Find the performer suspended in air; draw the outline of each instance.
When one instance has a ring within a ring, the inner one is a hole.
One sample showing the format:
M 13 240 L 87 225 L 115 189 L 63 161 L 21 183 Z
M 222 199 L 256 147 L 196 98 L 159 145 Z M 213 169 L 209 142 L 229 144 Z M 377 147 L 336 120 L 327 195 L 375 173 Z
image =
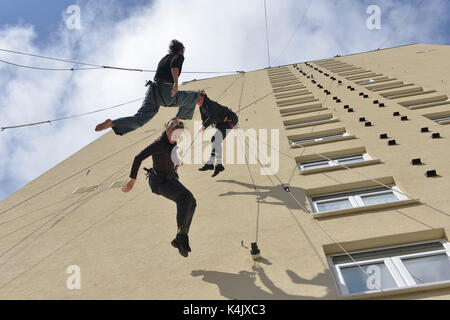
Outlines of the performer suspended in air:
M 165 130 L 161 136 L 137 155 L 134 159 L 130 175 L 131 179 L 126 186 L 122 188 L 122 192 L 129 192 L 134 186 L 139 168 L 143 160 L 151 156 L 153 160 L 153 169 L 146 169 L 150 187 L 153 192 L 175 202 L 177 206 L 177 214 L 176 218 L 177 224 L 177 233 L 175 238 L 171 243 L 173 247 L 177 248 L 183 257 L 187 257 L 189 252 L 191 252 L 188 235 L 193 216 L 196 208 L 196 200 L 190 191 L 179 181 L 179 177 L 176 171 L 176 167 L 182 163 L 175 166 L 174 161 L 178 163 L 178 159 L 174 150 L 184 125 L 182 122 L 175 118 L 166 123 Z
M 199 169 L 201 171 L 214 170 L 212 177 L 217 176 L 220 172 L 224 171 L 222 156 L 222 143 L 225 139 L 229 130 L 232 130 L 238 124 L 238 116 L 230 109 L 221 105 L 207 97 L 206 93 L 203 90 L 199 92 L 199 99 L 198 103 L 203 123 L 202 131 L 212 125 L 218 130 L 211 139 L 212 148 L 210 158 L 203 167 Z M 214 168 L 214 161 L 216 165 Z
M 147 82 L 148 87 L 145 98 L 141 107 L 134 116 L 121 118 L 114 120 L 108 119 L 96 126 L 95 131 L 101 131 L 110 128 L 118 135 L 124 135 L 142 126 L 152 119 L 158 111 L 160 106 L 169 107 L 178 107 L 178 112 L 175 118 L 185 120 L 192 119 L 198 99 L 198 93 L 195 91 L 178 91 L 178 78 L 181 73 L 184 60 L 184 45 L 177 40 L 172 40 L 169 45 L 169 53 L 160 60 L 153 82 L 151 81 Z

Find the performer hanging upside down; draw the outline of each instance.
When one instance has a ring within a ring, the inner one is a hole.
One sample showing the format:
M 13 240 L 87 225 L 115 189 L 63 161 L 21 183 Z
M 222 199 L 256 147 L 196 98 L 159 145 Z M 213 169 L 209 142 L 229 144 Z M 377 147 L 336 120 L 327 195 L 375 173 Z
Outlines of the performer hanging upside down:
M 178 249 L 180 254 L 184 257 L 188 257 L 188 252 L 191 252 L 188 235 L 193 216 L 196 208 L 196 200 L 190 191 L 179 181 L 179 177 L 176 171 L 173 159 L 178 163 L 178 159 L 174 150 L 181 132 L 177 129 L 184 129 L 183 123 L 175 118 L 166 123 L 165 130 L 161 136 L 137 155 L 134 160 L 130 175 L 131 179 L 126 186 L 122 188 L 122 192 L 129 192 L 134 186 L 139 168 L 143 160 L 152 155 L 153 161 L 153 169 L 146 169 L 150 187 L 153 192 L 177 203 L 177 215 L 176 219 L 178 228 L 176 238 L 171 242 L 172 246 Z
M 203 123 L 202 131 L 212 125 L 218 130 L 211 139 L 212 149 L 210 158 L 203 167 L 199 169 L 201 171 L 214 170 L 212 177 L 214 177 L 224 170 L 222 158 L 222 143 L 225 139 L 229 130 L 231 130 L 238 124 L 238 116 L 230 109 L 221 105 L 207 97 L 206 93 L 202 89 L 199 93 L 198 105 L 200 106 L 200 111 Z M 214 162 L 216 162 L 216 166 L 214 168 Z
M 147 90 L 145 98 L 141 107 L 134 116 L 121 118 L 114 120 L 108 119 L 96 126 L 95 131 L 101 131 L 110 128 L 118 135 L 122 135 L 141 127 L 153 118 L 158 111 L 160 106 L 169 107 L 179 107 L 176 118 L 185 120 L 194 118 L 193 115 L 198 98 L 198 93 L 195 91 L 178 91 L 178 78 L 181 73 L 184 60 L 184 47 L 182 43 L 177 40 L 171 40 L 169 47 L 169 53 L 163 57 L 160 61 L 154 78 L 154 82 L 150 81 L 146 84 L 150 87 Z

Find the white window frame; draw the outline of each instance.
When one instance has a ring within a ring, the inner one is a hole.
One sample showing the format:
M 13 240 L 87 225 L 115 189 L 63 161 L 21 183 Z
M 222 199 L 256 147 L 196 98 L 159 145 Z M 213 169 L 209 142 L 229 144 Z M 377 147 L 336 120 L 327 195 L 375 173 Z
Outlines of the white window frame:
M 348 267 L 356 267 L 384 263 L 386 266 L 398 288 L 387 289 L 390 290 L 400 291 L 403 289 L 418 287 L 430 286 L 438 284 L 450 284 L 450 280 L 446 280 L 437 282 L 423 283 L 417 283 L 402 262 L 402 259 L 408 258 L 407 259 L 438 255 L 445 253 L 450 257 L 450 242 L 444 238 L 439 240 L 435 240 L 418 242 L 408 244 L 393 246 L 376 248 L 368 250 L 364 250 L 349 252 L 350 255 L 355 254 L 374 251 L 398 248 L 430 243 L 439 242 L 443 245 L 443 249 L 429 251 L 409 254 L 385 258 L 372 259 L 361 261 L 357 263 L 351 262 L 334 265 L 332 258 L 336 256 L 342 256 L 343 254 L 328 255 L 327 258 L 328 263 L 332 271 L 332 275 L 339 292 L 338 292 L 340 296 L 348 296 L 374 293 L 383 291 L 383 289 L 375 290 L 371 290 L 355 293 L 350 293 L 346 285 L 341 269 Z
M 321 164 L 322 163 L 328 163 L 328 167 L 341 166 L 340 161 L 345 160 L 350 160 L 363 157 L 362 158 L 362 160 L 358 162 L 352 162 L 354 163 L 358 163 L 371 160 L 373 159 L 366 153 L 360 153 L 358 154 L 353 154 L 349 155 L 330 158 L 330 160 L 322 159 L 318 159 L 310 161 L 304 162 L 299 163 L 298 166 L 301 171 L 317 169 L 315 168 L 309 169 L 308 166 L 316 164 L 317 165 Z
M 309 162 L 299 163 L 298 165 L 298 169 L 299 167 L 300 171 L 311 170 L 318 169 L 318 167 L 314 167 L 312 166 L 317 166 L 322 164 L 326 164 L 327 165 L 319 168 L 325 168 L 331 166 L 329 165 L 330 161 L 326 160 L 318 160 L 313 162 Z M 311 167 L 313 168 L 310 168 Z
M 330 140 L 332 139 L 345 137 L 350 135 L 346 132 L 342 133 L 339 133 L 327 135 L 319 137 L 315 137 L 307 138 L 295 141 L 294 142 L 293 140 L 291 145 L 301 145 L 306 143 L 322 141 L 326 140 Z
M 392 189 L 387 189 L 371 192 L 364 192 L 373 189 L 378 189 L 384 187 L 378 187 L 353 190 L 317 196 L 309 197 L 310 203 L 314 210 L 313 214 L 318 214 L 326 212 L 332 212 L 337 210 L 325 211 L 320 211 L 317 204 L 341 200 L 348 199 L 352 205 L 353 208 L 370 206 L 372 205 L 367 205 L 363 202 L 362 198 L 366 196 L 376 195 L 386 193 L 393 193 L 397 197 L 398 201 L 408 200 L 409 198 L 402 194 L 400 190 L 397 186 L 392 186 L 391 185 Z M 329 197 L 336 196 L 332 198 L 315 201 L 314 202 L 313 198 L 318 197 Z M 347 195 L 343 197 L 339 197 L 339 194 L 348 193 L 350 192 L 354 194 L 350 195 Z
M 382 290 L 368 290 L 363 292 L 355 293 L 350 293 L 347 287 L 341 270 L 350 267 L 354 267 L 359 268 L 359 266 L 374 265 L 384 263 L 397 286 L 398 287 L 393 289 L 401 288 L 406 286 L 406 285 L 399 272 L 395 268 L 394 264 L 390 260 L 389 258 L 377 258 L 379 259 L 366 260 L 357 264 L 353 262 L 346 263 L 337 265 L 333 265 L 335 269 L 336 275 L 339 282 L 339 288 L 341 294 L 347 296 L 353 294 L 369 293 L 378 292 Z

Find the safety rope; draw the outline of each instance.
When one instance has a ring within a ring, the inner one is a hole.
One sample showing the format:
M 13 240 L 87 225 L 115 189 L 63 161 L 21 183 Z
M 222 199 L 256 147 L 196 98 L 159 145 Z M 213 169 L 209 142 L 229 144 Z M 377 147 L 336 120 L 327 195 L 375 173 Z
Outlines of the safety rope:
M 428 207 L 429 208 L 441 213 L 445 215 L 450 217 L 450 214 L 440 209 L 434 207 L 424 202 L 419 200 L 419 199 L 399 190 L 397 190 L 392 187 L 381 182 L 362 173 L 356 170 L 338 162 L 336 162 L 336 165 L 346 169 L 367 179 L 374 183 L 384 187 L 390 190 L 401 194 L 405 196 L 411 200 L 414 200 Z M 288 139 L 289 143 L 293 145 L 297 146 L 303 149 L 308 152 L 312 153 L 320 157 L 329 161 L 333 160 L 318 152 L 312 151 L 307 147 L 299 143 L 296 143 Z M 282 154 L 286 155 L 295 161 L 296 159 L 278 150 Z M 328 96 L 326 95 L 322 104 L 323 106 Z M 336 80 L 331 80 L 334 81 Z
M 128 149 L 138 144 L 143 141 L 147 140 L 159 133 L 157 130 L 156 132 L 136 141 L 129 145 L 128 145 L 121 149 L 90 165 L 65 178 L 54 184 L 35 194 L 0 212 L 0 216 L 4 215 L 11 210 L 23 204 L 36 197 L 57 186 L 67 181 L 81 173 L 96 166 L 101 163 Z
M 271 67 L 270 54 L 269 36 L 268 23 L 267 15 L 267 11 L 266 0 L 264 0 L 264 6 L 265 22 L 266 40 L 267 51 L 268 65 L 269 69 Z
M 8 129 L 12 129 L 26 127 L 38 125 L 43 124 L 50 124 L 53 122 L 55 122 L 70 119 L 79 117 L 104 111 L 116 108 L 130 104 L 139 101 L 143 100 L 145 98 L 138 98 L 140 99 L 136 99 L 115 105 L 108 107 L 91 111 L 83 113 L 67 116 L 54 119 L 36 122 L 30 123 L 11 126 L 0 127 L 0 131 L 3 131 Z
M 158 131 L 141 139 L 123 148 L 104 158 L 73 174 L 48 187 L 41 191 L 25 199 L 6 209 L 0 212 L 0 217 L 15 208 L 42 194 L 51 189 L 69 180 L 79 174 L 95 166 L 112 157 L 137 144 L 154 136 Z M 229 86 L 227 89 L 231 88 Z M 236 78 L 236 80 L 240 78 Z
M 354 169 L 339 163 L 336 164 L 341 167 L 342 167 L 367 179 L 390 190 L 401 194 L 407 197 L 411 200 L 415 200 L 419 203 L 424 205 L 431 209 L 450 217 L 450 214 L 438 208 L 432 206 L 425 202 L 419 200 L 419 199 L 401 191 L 395 189 L 373 178 L 367 176 Z M 323 158 L 329 161 L 333 161 L 331 159 L 318 152 L 312 151 L 307 147 L 302 145 L 303 144 L 295 143 L 291 140 L 287 140 L 292 144 L 301 148 L 308 152 L 310 152 Z M 271 146 L 271 145 L 267 144 L 267 146 L 285 156 L 296 161 L 296 159 L 288 154 L 285 153 L 278 149 Z M 327 95 L 322 104 L 327 100 Z M 334 81 L 336 80 L 331 80 Z
M 377 184 L 397 193 L 399 193 L 405 196 L 411 200 L 414 200 L 421 204 L 422 204 L 432 209 L 450 217 L 450 214 L 440 209 L 434 207 L 422 201 L 418 198 L 412 196 L 407 193 L 403 192 L 381 182 L 362 173 L 354 169 L 340 163 L 336 162 L 336 165 L 346 169 L 367 179 Z M 310 150 L 306 150 L 308 151 L 319 156 L 324 159 L 329 160 L 327 161 L 331 161 L 333 160 L 317 152 L 312 151 Z M 298 146 L 302 148 L 306 149 L 308 149 L 300 144 L 295 144 L 295 146 Z M 289 141 L 292 143 L 291 139 Z M 295 158 L 291 158 L 294 159 L 295 161 Z
M 279 182 L 283 190 L 288 193 L 305 213 L 312 219 L 325 235 L 337 245 L 338 245 L 345 255 L 346 255 L 351 259 L 353 263 L 357 265 L 359 269 L 369 277 L 372 276 L 366 272 L 362 267 L 351 255 L 342 245 L 339 241 L 338 241 L 324 228 L 321 225 L 317 220 L 313 218 L 313 213 L 309 210 L 303 205 L 301 203 L 292 193 L 289 186 L 282 181 L 277 174 L 273 173 Z M 422 222 L 405 215 L 409 218 L 413 219 L 413 220 L 431 228 L 431 229 L 435 229 L 434 228 Z M 414 279 L 418 280 L 419 282 L 424 283 L 421 279 L 416 276 L 412 275 Z M 267 167 L 260 162 L 258 158 L 256 158 L 261 168 Z M 380 288 L 380 291 L 384 296 L 389 295 Z M 250 151 L 252 151 L 248 143 L 247 145 Z M 274 186 L 275 186 L 270 178 L 269 179 Z
M 402 23 L 398 26 L 401 26 L 402 28 L 409 23 L 409 21 L 415 18 L 420 14 L 423 12 L 419 9 L 413 9 L 411 10 L 416 10 L 416 12 L 411 14 L 407 16 L 406 17 Z M 385 44 L 387 44 L 392 38 L 398 34 L 399 28 L 394 28 L 394 29 L 391 34 L 387 35 L 389 36 L 375 49 L 379 49 L 378 50 L 383 48 Z M 418 8 L 422 8 L 425 6 L 425 2 L 427 2 L 427 0 L 423 0 L 417 7 Z
M 3 257 L 28 239 L 32 237 L 39 231 L 46 226 L 56 218 L 62 216 L 58 219 L 44 231 L 41 235 L 47 232 L 66 217 L 75 211 L 81 204 L 75 207 L 67 213 L 63 215 L 66 210 L 80 202 L 86 197 L 97 189 L 93 189 L 83 195 L 61 210 L 57 210 L 60 211 L 50 219 L 38 227 L 21 239 L 0 254 L 0 258 Z M 104 184 L 109 180 L 114 178 L 114 176 L 124 169 L 130 165 L 128 163 L 122 167 L 109 176 L 98 185 Z M 107 189 L 105 189 L 98 192 L 97 194 L 104 192 Z M 4 265 L 8 260 L 7 260 L 0 265 L 0 266 Z
M 245 148 L 243 144 L 240 144 L 241 148 L 241 150 L 243 153 L 249 175 L 255 191 L 256 209 L 256 217 L 255 238 L 255 243 L 257 243 L 259 238 L 259 229 L 260 211 L 260 207 L 258 199 L 258 195 L 260 199 L 262 198 L 258 190 L 250 168 L 249 162 L 246 156 Z M 245 83 L 245 79 L 244 77 L 242 82 L 241 89 L 241 93 L 239 99 L 238 111 L 242 110 L 241 109 L 241 106 L 244 88 Z M 237 135 L 240 140 L 241 141 L 242 141 L 240 135 L 239 136 L 240 131 L 237 131 Z M 236 126 L 236 127 L 232 129 L 236 129 L 240 126 Z M 245 137 L 244 139 L 244 143 L 245 143 Z
M 255 191 L 257 210 L 256 219 L 255 236 L 255 240 L 256 244 L 258 242 L 259 234 L 259 228 L 260 212 L 260 208 L 258 200 L 259 191 L 258 190 L 250 168 L 249 162 L 246 156 L 245 149 L 244 145 L 245 144 L 245 136 L 244 138 L 244 144 L 239 144 L 241 145 L 241 150 L 243 153 L 249 175 Z M 239 134 L 241 132 L 238 129 L 237 135 L 240 141 L 242 141 L 242 140 Z M 239 126 L 236 126 L 235 129 L 239 128 Z
M 77 68 L 67 68 L 63 69 L 45 68 L 28 66 L 16 64 L 2 60 L 0 60 L 2 62 L 22 67 L 34 69 L 53 71 L 74 71 L 81 70 L 104 69 L 108 69 L 124 71 L 143 72 L 148 72 L 153 73 L 157 70 L 135 68 L 119 67 L 116 66 L 102 65 L 95 64 L 76 61 L 58 58 L 51 57 L 40 55 L 17 51 L 0 48 L 0 51 L 21 55 L 29 56 L 44 59 L 75 64 L 88 66 L 94 68 L 83 68 L 85 69 Z M 183 71 L 183 73 L 190 74 L 230 74 L 237 73 L 240 71 Z
M 69 196 L 64 198 L 57 201 L 53 202 L 49 204 L 38 208 L 34 210 L 29 211 L 21 215 L 19 215 L 11 219 L 4 221 L 1 224 L 0 222 L 0 226 L 5 225 L 29 215 L 54 206 L 60 203 L 70 200 L 73 196 L 71 195 Z
M 276 63 L 284 53 L 285 51 L 289 46 L 294 37 L 300 28 L 308 12 L 313 1 L 314 0 L 310 0 L 310 1 L 300 21 L 295 30 L 289 39 L 286 44 L 283 48 L 278 56 L 275 60 Z
M 55 122 L 75 118 L 96 113 L 116 108 L 124 106 L 145 99 L 143 98 L 136 99 L 115 105 L 108 107 L 87 112 L 68 116 L 54 119 L 35 122 L 17 125 L 0 127 L 0 132 L 9 129 L 14 129 L 19 128 L 39 125 L 44 124 L 50 124 L 53 122 Z M 219 100 L 223 97 L 239 78 L 237 78 L 231 82 L 231 84 L 215 99 Z M 244 72 L 240 74 L 245 74 Z
M 68 206 L 62 209 L 59 213 L 54 215 L 46 222 L 35 229 L 30 233 L 12 246 L 7 249 L 1 254 L 0 253 L 0 258 L 4 256 L 25 241 L 31 237 L 37 232 L 47 225 L 56 218 L 61 215 L 63 216 L 58 219 L 43 232 L 48 232 L 52 228 L 75 210 L 78 206 L 74 208 L 70 211 L 64 215 L 63 214 L 66 210 L 74 205 L 79 202 L 91 192 L 90 191 L 79 198 Z M 101 184 L 113 177 L 117 172 L 128 166 L 128 162 L 126 165 L 117 171 L 111 176 L 104 180 Z M 27 225 L 28 226 L 38 222 L 51 215 L 48 215 L 44 217 Z M 226 91 L 230 89 L 233 83 L 237 81 L 237 77 L 229 87 L 227 87 L 221 95 L 223 95 Z M 7 236 L 22 229 L 27 226 L 22 226 L 22 227 L 2 237 Z M 12 209 L 12 207 L 5 211 L 0 214 L 3 214 Z M 3 263 L 0 266 L 6 263 L 8 260 Z M 103 190 L 99 192 L 103 192 Z
M 10 65 L 18 67 L 36 70 L 51 71 L 76 71 L 102 69 L 101 67 L 96 67 L 76 68 L 51 68 L 39 67 L 31 66 L 15 63 L 1 59 L 0 58 L 0 62 Z
M 282 182 L 282 181 L 274 171 L 273 174 L 281 184 L 282 189 L 290 195 L 304 212 L 305 212 L 310 219 L 315 222 L 328 238 L 341 248 L 341 249 L 352 261 L 354 263 L 358 266 L 361 271 L 365 273 L 369 278 L 370 276 L 362 267 L 342 245 L 339 241 L 338 241 L 327 231 L 320 225 L 319 221 L 315 219 L 310 211 L 298 201 L 296 197 L 292 193 L 288 185 Z M 257 160 L 261 169 L 267 168 L 267 163 L 266 165 L 262 164 L 260 160 L 255 153 L 249 144 L 246 140 L 245 143 L 249 150 Z
M 235 113 L 239 113 L 255 104 L 260 101 L 273 94 L 272 90 L 271 92 L 270 92 L 259 98 L 258 99 L 251 102 L 242 108 L 241 108 Z
M 19 245 L 34 235 L 34 234 L 47 225 L 57 217 L 64 213 L 67 209 L 79 202 L 86 196 L 90 193 L 90 192 L 85 194 L 74 202 L 70 204 L 70 205 L 66 207 L 57 214 L 40 226 L 25 237 L 12 246 L 10 247 L 0 255 L 0 258 L 4 256 Z M 43 232 L 46 232 L 53 227 L 68 215 L 72 213 L 77 207 L 76 207 L 64 215 L 62 216 L 57 220 L 46 230 Z M 11 207 L 0 214 L 0 215 L 5 213 L 13 208 L 13 207 Z M 225 91 L 231 89 L 231 84 L 229 87 L 225 89 Z M 123 167 L 120 169 L 119 170 L 123 170 Z M 110 178 L 108 178 L 104 181 L 106 181 Z M 38 221 L 34 221 L 34 223 L 38 222 Z M 20 203 L 15 206 L 14 207 L 15 207 L 20 204 Z M 5 261 L 2 265 L 6 263 Z M 83 171 L 86 170 L 85 168 Z M 236 78 L 235 81 L 237 80 Z
M 110 217 L 116 212 L 130 202 L 133 201 L 143 194 L 147 190 L 143 190 L 137 194 L 133 197 L 123 203 L 106 215 L 95 222 L 72 238 L 65 242 L 45 256 L 36 263 L 31 266 L 20 273 L 16 276 L 10 279 L 4 283 L 0 285 L 0 290 L 12 282 L 16 280 L 34 268 L 39 265 L 47 259 L 55 254 L 63 248 L 74 241 L 90 231 L 96 226 Z
M 230 85 L 225 88 L 215 99 L 217 102 L 224 97 L 230 88 L 236 83 L 239 78 L 240 77 L 236 77 L 230 84 Z M 183 150 L 183 154 L 181 158 L 180 160 L 179 158 L 180 165 L 186 155 L 190 150 L 194 144 L 197 138 L 200 134 L 202 131 L 203 130 L 199 130 L 194 137 L 194 138 L 188 147 L 184 152 Z M 209 117 L 208 117 L 206 121 L 210 120 L 209 119 Z M 245 75 L 245 73 L 242 73 L 242 75 Z
M 324 228 L 321 225 L 313 216 L 312 212 L 305 207 L 292 193 L 288 185 L 283 183 L 276 173 L 273 173 L 274 175 L 280 183 L 283 190 L 289 194 L 299 206 L 307 215 L 309 217 L 313 220 L 323 233 L 332 241 L 351 259 L 354 264 L 358 266 L 359 269 L 369 277 L 370 276 L 362 267 L 352 256 L 342 245 L 338 240 L 334 237 Z M 255 156 L 261 168 L 266 168 L 267 166 L 263 165 L 257 157 L 248 143 L 246 142 L 250 152 Z M 370 178 L 373 182 L 382 184 L 384 186 L 391 189 L 391 187 L 381 183 L 379 181 Z M 341 166 L 345 167 L 351 171 L 351 168 L 344 165 Z M 385 294 L 383 290 L 379 289 L 382 294 Z M 318 153 L 317 153 L 319 156 L 324 156 Z M 296 159 L 290 156 L 289 157 L 295 160 Z M 326 159 L 331 160 L 331 159 L 325 157 Z M 326 97 L 324 101 L 326 101 Z

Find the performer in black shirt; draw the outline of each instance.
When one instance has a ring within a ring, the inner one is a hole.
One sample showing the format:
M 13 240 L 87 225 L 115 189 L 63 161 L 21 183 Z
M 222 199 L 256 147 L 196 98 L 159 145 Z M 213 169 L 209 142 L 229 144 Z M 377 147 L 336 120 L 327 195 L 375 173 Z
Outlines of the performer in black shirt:
M 182 256 L 187 257 L 189 252 L 191 252 L 188 235 L 193 216 L 196 208 L 196 200 L 192 194 L 180 181 L 175 169 L 173 158 L 177 159 L 175 150 L 176 146 L 176 141 L 179 137 L 180 130 L 185 128 L 183 123 L 175 118 L 166 123 L 166 129 L 159 138 L 139 153 L 134 159 L 130 175 L 131 179 L 126 186 L 122 188 L 122 192 L 129 192 L 134 186 L 139 168 L 143 160 L 151 156 L 153 159 L 153 168 L 147 171 L 147 175 L 152 192 L 165 197 L 177 203 L 177 215 L 176 219 L 178 228 L 176 237 L 171 243 L 173 247 L 177 248 Z
M 201 171 L 214 170 L 212 177 L 217 176 L 220 172 L 225 170 L 222 163 L 222 141 L 226 138 L 228 131 L 233 129 L 238 124 L 238 116 L 230 109 L 221 105 L 218 103 L 209 99 L 204 91 L 199 91 L 199 101 L 200 111 L 203 123 L 202 131 L 212 125 L 218 130 L 211 139 L 212 149 L 210 158 L 203 167 L 199 169 Z M 216 162 L 216 165 L 214 169 L 214 162 Z
M 110 128 L 118 135 L 122 135 L 141 127 L 153 118 L 158 111 L 160 106 L 169 107 L 174 107 L 178 106 L 178 111 L 176 118 L 184 120 L 192 119 L 195 108 L 198 98 L 198 93 L 195 91 L 178 91 L 178 78 L 181 73 L 184 60 L 184 47 L 182 43 L 176 40 L 172 40 L 169 46 L 169 53 L 163 57 L 160 61 L 153 81 L 148 82 L 149 87 L 147 90 L 145 98 L 141 107 L 134 116 L 121 118 L 114 120 L 108 119 L 96 126 L 95 131 L 101 131 Z

